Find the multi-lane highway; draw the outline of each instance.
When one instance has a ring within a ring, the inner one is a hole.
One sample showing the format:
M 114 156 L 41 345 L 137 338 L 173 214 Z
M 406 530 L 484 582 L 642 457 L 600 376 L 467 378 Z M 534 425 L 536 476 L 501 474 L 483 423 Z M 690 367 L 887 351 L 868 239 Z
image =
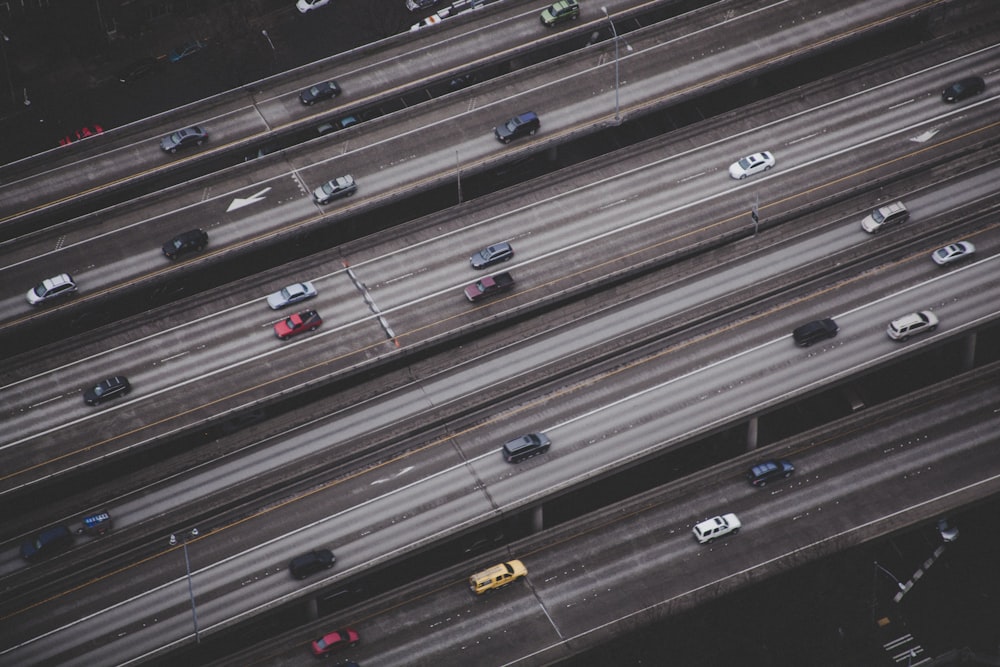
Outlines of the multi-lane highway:
M 996 368 L 957 386 L 953 382 L 883 408 L 862 419 L 845 420 L 838 428 L 768 451 L 766 455 L 791 457 L 797 467 L 794 477 L 761 490 L 751 487 L 742 476 L 755 455 L 747 456 L 553 530 L 543 539 L 526 540 L 439 573 L 357 608 L 285 635 L 283 641 L 234 654 L 214 664 L 308 665 L 308 642 L 337 627 L 352 626 L 361 633 L 362 644 L 345 655 L 361 664 L 398 665 L 439 664 L 548 665 L 636 626 L 669 618 L 707 599 L 761 582 L 807 562 L 916 523 L 928 523 L 962 505 L 972 495 L 1000 491 L 1000 466 L 995 455 L 997 419 Z M 528 568 L 527 578 L 490 596 L 475 598 L 464 581 L 474 568 L 511 558 L 521 558 Z M 720 512 L 735 512 L 744 524 L 739 534 L 700 547 L 690 534 L 693 523 Z M 677 647 L 691 665 L 700 652 L 694 647 Z M 732 630 L 719 626 L 714 636 L 728 635 Z
M 249 163 L 178 186 L 5 245 L 2 270 L 6 282 L 32 287 L 40 277 L 68 271 L 78 279 L 81 295 L 61 310 L 82 310 L 99 302 L 111 290 L 131 287 L 141 279 L 162 279 L 166 274 L 189 267 L 172 267 L 159 255 L 159 247 L 173 235 L 200 226 L 209 233 L 209 253 L 199 261 L 210 261 L 221 253 L 243 252 L 295 232 L 340 222 L 348 215 L 364 215 L 376 206 L 456 179 L 456 170 L 468 174 L 594 131 L 612 121 L 615 91 L 608 70 L 608 45 L 600 44 L 518 73 L 516 79 L 503 78 L 414 107 L 401 117 L 388 116 L 290 150 L 274 159 Z M 623 113 L 636 115 L 770 68 L 790 58 L 803 56 L 810 50 L 793 44 L 825 47 L 884 22 L 885 8 L 864 3 L 861 11 L 844 10 L 832 16 L 821 10 L 786 28 L 787 36 L 761 44 L 755 37 L 777 20 L 774 13 L 791 11 L 785 2 L 728 19 L 716 16 L 716 25 L 676 37 L 672 25 L 648 27 L 629 36 L 634 49 L 620 62 L 630 85 L 620 87 Z M 536 140 L 503 150 L 492 136 L 490 128 L 529 107 L 541 114 L 543 129 Z M 348 172 L 359 182 L 359 194 L 347 205 L 315 206 L 308 194 L 321 183 Z M 41 318 L 43 313 L 29 311 L 14 292 L 0 302 L 3 325 L 22 324 L 26 318 Z M 142 172 L 148 159 L 165 160 L 155 143 L 123 148 Z M 101 171 L 80 166 L 81 175 L 70 181 L 77 190 Z M 742 154 L 719 152 L 720 169 Z M 260 200 L 254 204 L 232 210 L 235 200 Z M 691 63 L 663 71 L 663 61 Z M 707 45 L 718 42 L 729 44 L 722 54 Z M 50 174 L 43 181 L 50 185 L 65 181 Z M 980 66 L 968 60 L 964 67 Z
M 949 107 L 939 100 L 940 82 L 1000 69 L 995 45 L 975 39 L 919 50 L 919 57 L 812 87 L 490 198 L 210 292 L 3 364 L 3 493 L 13 496 L 109 457 L 148 448 L 258 403 L 268 404 L 411 355 L 422 367 L 376 377 L 311 408 L 314 413 L 218 460 L 120 495 L 91 500 L 114 511 L 118 533 L 104 544 L 84 538 L 64 557 L 22 573 L 13 540 L 4 551 L 3 664 L 119 662 L 169 650 L 192 639 L 181 548 L 155 531 L 192 526 L 183 516 L 197 516 L 202 533 L 189 542 L 202 633 L 209 635 L 259 612 L 308 596 L 485 523 L 523 510 L 813 392 L 996 324 L 996 228 L 985 212 L 996 209 L 996 94 Z M 343 153 L 331 159 L 314 145 L 291 151 L 280 159 L 211 176 L 108 214 L 100 225 L 68 225 L 5 245 L 5 276 L 71 257 L 74 276 L 98 276 L 66 309 L 86 309 L 91 300 L 163 273 L 158 234 L 199 225 L 209 230 L 212 250 L 180 270 L 206 269 L 220 256 L 287 230 L 365 215 L 404 192 L 451 178 L 458 150 L 473 170 L 507 158 L 489 134 L 490 111 L 525 98 L 543 115 L 543 133 L 520 150 L 552 146 L 607 120 L 607 108 L 587 100 L 608 98 L 606 44 L 587 56 L 542 66 L 467 99 L 428 102 L 409 117 L 365 124 L 339 140 Z M 770 40 L 767 53 L 734 39 L 721 56 L 703 47 L 693 65 L 662 75 L 660 42 L 670 30 L 632 33 L 622 109 L 632 115 L 708 84 L 716 85 L 915 10 L 803 18 L 806 36 Z M 296 342 L 277 341 L 264 296 L 286 283 L 313 279 L 324 325 Z M 511 295 L 473 308 L 460 289 L 479 275 L 467 267 L 469 253 L 497 239 L 514 244 L 517 287 Z M 310 188 L 339 169 L 359 176 L 360 196 L 330 217 L 307 199 Z M 288 557 L 320 543 L 338 551 L 337 569 L 302 586 L 284 576 Z M 496 453 L 499 441 L 528 430 L 545 430 L 555 443 L 547 456 L 513 468 Z M 893 316 L 928 307 L 942 319 L 937 332 L 900 345 L 883 332 Z M 904 228 L 875 238 L 860 230 L 860 219 L 873 205 L 903 198 L 912 214 Z M 80 389 L 115 372 L 129 375 L 135 391 L 127 399 L 97 409 L 82 405 Z M 792 346 L 788 332 L 798 323 L 824 314 L 837 317 L 840 336 L 805 352 Z M 737 184 L 726 171 L 733 159 L 763 148 L 776 153 L 776 170 Z M 977 259 L 946 271 L 928 261 L 930 250 L 960 237 L 976 242 Z M 1 305 L 8 333 L 24 324 L 27 307 L 17 292 Z M 748 210 L 757 199 L 764 224 L 751 240 Z M 233 210 L 230 201 L 256 193 L 261 201 Z M 712 27 L 758 19 L 763 8 Z M 44 522 L 78 521 L 38 511 Z M 74 561 L 89 567 L 55 577 Z M 224 497 L 229 513 L 212 514 Z
M 229 624 L 246 614 L 309 591 L 286 579 L 269 575 L 282 569 L 288 556 L 317 543 L 335 545 L 340 555 L 335 581 L 456 531 L 539 502 L 543 498 L 648 457 L 661 449 L 690 441 L 694 436 L 765 410 L 800 392 L 858 373 L 1000 316 L 995 296 L 1000 278 L 992 257 L 956 270 L 925 279 L 899 292 L 869 301 L 879 291 L 880 271 L 840 286 L 862 304 L 833 314 L 842 328 L 838 338 L 804 352 L 792 344 L 786 333 L 770 340 L 748 332 L 758 329 L 759 317 L 745 319 L 688 341 L 670 341 L 661 349 L 650 350 L 630 364 L 551 391 L 532 409 L 537 418 L 547 413 L 547 421 L 533 426 L 553 438 L 553 450 L 535 464 L 512 468 L 497 455 L 497 441 L 512 433 L 498 417 L 364 472 L 343 478 L 232 525 L 205 532 L 197 542 L 200 558 L 211 557 L 211 564 L 196 568 L 193 579 L 203 599 L 198 621 L 206 633 Z M 35 607 L 10 610 L 11 639 L 23 641 L 54 631 L 95 643 L 99 628 L 106 644 L 85 659 L 92 662 L 104 655 L 143 654 L 171 639 L 183 642 L 186 612 L 174 603 L 187 582 L 174 578 L 167 561 L 177 550 L 164 544 L 158 553 Z M 931 307 L 942 320 L 942 329 L 903 346 L 885 337 L 884 324 L 899 314 Z M 343 418 L 328 423 L 335 430 L 310 446 L 341 452 L 350 446 L 352 433 Z M 35 640 L 28 643 L 31 660 L 65 650 L 65 642 L 55 646 Z M 280 450 L 300 452 L 309 444 L 293 436 L 274 443 Z M 303 523 L 303 506 L 319 505 L 326 517 Z M 195 475 L 188 493 L 210 485 Z M 604 314 L 628 323 L 627 311 Z M 65 625 L 89 608 L 88 619 Z M 160 619 L 155 626 L 135 620 L 141 617 Z M 133 503 L 149 503 L 152 497 L 145 492 Z M 288 455 L 268 450 L 268 461 Z M 108 598 L 121 601 L 101 609 Z M 510 412 L 516 420 L 524 406 Z M 121 637 L 128 637 L 128 649 L 120 644 Z M 117 509 L 129 521 L 125 505 Z M 177 615 L 167 624 L 170 608 Z
M 930 86 L 955 72 L 998 65 L 998 51 L 992 47 L 946 65 L 918 71 L 832 101 L 791 109 L 740 133 L 721 126 L 718 139 L 681 148 L 663 141 L 595 165 L 556 195 L 542 182 L 539 194 L 497 207 L 502 211 L 471 221 L 464 213 L 452 218 L 444 229 L 402 245 L 396 240 L 354 254 L 342 250 L 307 275 L 289 273 L 277 283 L 248 290 L 233 286 L 223 296 L 139 320 L 133 329 L 102 334 L 96 343 L 37 360 L 30 355 L 0 390 L 8 397 L 5 419 L 13 426 L 2 441 L 10 461 L 20 461 L 4 475 L 3 488 L 9 490 L 146 443 L 229 409 L 362 368 L 482 323 L 481 314 L 518 313 L 662 256 L 745 228 L 750 196 L 761 197 L 761 215 L 777 219 L 860 188 L 862 184 L 921 167 L 1000 138 L 1000 126 L 995 122 L 996 97 L 989 96 L 958 109 L 943 107 Z M 522 287 L 509 298 L 471 309 L 456 294 L 475 277 L 464 260 L 472 251 L 497 240 L 511 240 L 518 253 L 512 266 Z M 283 284 L 305 279 L 314 280 L 322 292 L 313 304 L 325 318 L 322 330 L 295 343 L 277 341 L 270 326 L 282 316 L 264 307 L 263 297 Z M 913 229 L 957 208 L 971 206 L 994 193 L 988 173 L 973 180 L 980 185 L 956 198 L 910 201 Z M 81 403 L 78 391 L 113 373 L 127 375 L 136 389 L 126 401 L 97 411 Z M 768 174 L 737 186 L 725 172 L 731 157 L 751 152 L 765 146 L 778 156 L 779 166 Z M 858 223 L 865 210 L 848 210 L 842 223 L 844 248 L 869 242 Z M 243 213 L 229 228 L 248 234 L 257 220 L 267 225 L 278 215 L 273 207 L 262 213 Z M 305 198 L 276 194 L 278 210 L 312 206 Z M 155 260 L 160 251 L 153 249 L 128 259 L 136 267 Z M 824 253 L 842 249 L 825 239 L 815 245 Z M 805 264 L 810 255 L 796 250 L 789 258 Z M 929 141 L 913 142 L 932 127 L 935 131 Z M 788 270 L 780 261 L 770 263 L 775 272 Z M 914 86 L 925 92 L 914 99 Z

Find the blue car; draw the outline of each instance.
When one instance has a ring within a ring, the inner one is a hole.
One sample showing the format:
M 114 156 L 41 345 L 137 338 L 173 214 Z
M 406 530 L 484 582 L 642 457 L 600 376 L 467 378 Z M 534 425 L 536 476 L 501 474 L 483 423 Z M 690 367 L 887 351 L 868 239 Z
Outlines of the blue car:
M 751 467 L 747 474 L 748 481 L 753 485 L 757 487 L 765 487 L 769 482 L 789 477 L 795 470 L 794 466 L 787 460 L 779 459 L 762 462 Z
M 200 51 L 207 47 L 207 43 L 200 40 L 193 40 L 170 52 L 168 56 L 170 62 L 175 63 Z

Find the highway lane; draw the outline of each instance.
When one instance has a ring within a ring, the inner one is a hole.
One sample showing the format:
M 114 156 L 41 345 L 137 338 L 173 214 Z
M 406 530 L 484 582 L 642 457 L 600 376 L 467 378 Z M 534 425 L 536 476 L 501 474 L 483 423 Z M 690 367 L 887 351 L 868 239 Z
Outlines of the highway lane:
M 585 650 L 618 633 L 668 618 L 707 600 L 762 581 L 820 557 L 878 537 L 885 532 L 925 522 L 960 506 L 969 493 L 990 494 L 1000 490 L 1000 465 L 994 455 L 997 423 L 995 377 L 989 384 L 898 403 L 875 419 L 853 420 L 817 440 L 770 448 L 621 504 L 441 573 L 377 600 L 309 625 L 277 642 L 272 640 L 212 664 L 308 665 L 308 642 L 337 627 L 350 626 L 361 632 L 362 644 L 344 655 L 363 664 L 396 665 L 430 664 L 539 665 Z M 477 568 L 512 557 L 522 558 L 529 570 L 527 579 L 491 596 L 473 598 L 464 579 Z M 749 487 L 741 475 L 750 462 L 766 455 L 791 457 L 798 469 L 790 480 L 761 489 Z M 739 534 L 701 548 L 689 532 L 696 521 L 722 511 L 735 511 L 745 525 Z
M 376 43 L 181 108 L 165 114 L 107 132 L 94 141 L 21 160 L 0 169 L 0 225 L 7 221 L 124 181 L 139 179 L 173 168 L 176 160 L 159 154 L 159 139 L 173 130 L 195 124 L 207 124 L 210 134 L 209 152 L 223 151 L 225 146 L 248 145 L 287 127 L 315 125 L 353 108 L 367 106 L 499 59 L 509 59 L 559 37 L 539 26 L 537 3 L 522 1 L 496 3 L 429 31 L 396 35 Z M 342 84 L 343 94 L 336 102 L 306 107 L 299 102 L 298 93 L 313 83 L 334 77 Z M 612 14 L 656 6 L 655 2 L 616 0 L 605 4 Z M 604 16 L 595 8 L 586 8 L 574 29 L 580 31 Z M 150 163 L 151 149 L 156 158 Z
M 342 221 L 345 213 L 364 214 L 375 206 L 454 179 L 456 162 L 464 174 L 485 169 L 518 156 L 554 146 L 568 137 L 587 133 L 608 120 L 614 93 L 609 77 L 607 45 L 598 45 L 517 75 L 420 106 L 410 114 L 373 121 L 290 151 L 279 159 L 255 162 L 171 190 L 168 201 L 158 194 L 94 217 L 81 231 L 61 227 L 22 242 L 4 244 L 0 265 L 5 284 L 25 286 L 0 301 L 0 321 L 5 329 L 45 313 L 28 309 L 21 294 L 43 277 L 71 269 L 81 285 L 81 295 L 57 308 L 82 310 L 94 299 L 146 277 L 162 278 L 170 272 L 161 262 L 140 269 L 127 252 L 133 248 L 154 251 L 173 234 L 204 225 L 212 238 L 210 254 L 197 260 L 202 266 L 229 244 L 230 250 L 262 243 L 278 235 Z M 670 34 L 673 27 L 655 27 L 629 35 L 635 50 L 621 61 L 629 85 L 622 90 L 622 108 L 627 116 L 750 75 L 753 71 L 804 52 L 802 35 L 813 35 L 801 25 L 787 29 L 790 34 L 762 51 L 756 37 L 773 18 L 761 11 L 718 25 L 718 41 L 731 45 L 722 55 L 704 46 L 705 30 L 662 42 L 662 33 Z M 543 130 L 534 140 L 503 150 L 491 136 L 490 127 L 529 105 L 542 114 Z M 338 204 L 321 213 L 307 201 L 308 191 L 332 177 L 351 172 L 358 180 L 360 193 L 347 208 Z M 875 16 L 855 12 L 838 35 L 842 40 L 876 20 Z M 233 199 L 251 197 L 270 188 L 263 202 L 227 214 Z M 701 55 L 690 64 L 665 73 L 661 62 L 683 60 L 690 52 Z M 991 58 L 985 53 L 965 61 L 964 68 L 982 68 Z M 727 166 L 752 146 L 719 157 L 719 165 Z M 955 64 L 939 70 L 941 78 L 966 69 Z M 940 80 L 929 77 L 928 97 L 940 88 Z M 811 19 L 829 30 L 830 16 Z M 800 46 L 790 50 L 786 42 L 798 37 Z M 287 199 L 296 195 L 303 200 L 295 204 Z M 595 103 L 595 99 L 607 99 L 607 107 Z M 108 258 L 95 265 L 95 255 Z
M 781 402 L 791 394 L 857 374 L 1000 315 L 996 297 L 999 279 L 994 256 L 921 282 L 882 299 L 869 296 L 881 276 L 868 276 L 866 283 L 840 287 L 865 304 L 834 314 L 842 328 L 838 338 L 805 351 L 793 346 L 786 333 L 774 339 L 759 330 L 761 314 L 717 329 L 705 336 L 708 357 L 699 356 L 697 341 L 670 341 L 627 367 L 556 390 L 542 399 L 538 408 L 551 415 L 535 425 L 550 435 L 554 446 L 547 455 L 515 467 L 501 461 L 496 444 L 510 434 L 496 419 L 433 442 L 395 460 L 317 488 L 293 502 L 276 505 L 229 527 L 202 531 L 194 575 L 202 631 L 209 632 L 278 600 L 296 596 L 296 586 L 282 577 L 272 577 L 295 550 L 284 543 L 284 535 L 296 524 L 291 544 L 334 544 L 339 564 L 328 584 L 480 521 L 533 504 L 557 492 L 691 440 L 701 434 Z M 58 644 L 34 641 L 0 657 L 30 662 L 68 652 L 78 661 L 119 659 L 184 637 L 171 631 L 186 626 L 189 609 L 170 600 L 184 599 L 185 581 L 164 563 L 177 549 L 164 551 L 94 583 L 39 601 L 35 607 L 4 611 L 12 642 L 24 642 L 51 630 L 63 639 Z M 884 334 L 885 321 L 915 307 L 932 307 L 943 320 L 940 331 L 902 345 L 889 341 Z M 87 638 L 95 652 L 82 656 L 70 636 Z M 101 611 L 102 599 L 121 595 L 121 605 Z M 522 419 L 523 405 L 508 414 Z M 120 645 L 123 634 L 129 635 L 128 648 Z
M 858 103 L 869 94 L 899 108 L 890 88 L 907 95 L 912 82 L 906 77 L 880 88 L 793 112 L 758 129 L 699 144 L 663 157 L 661 145 L 652 144 L 619 171 L 598 166 L 598 179 L 583 176 L 575 189 L 536 199 L 528 209 L 514 202 L 505 211 L 476 221 L 452 220 L 446 230 L 395 249 L 344 255 L 352 273 L 329 266 L 317 277 L 325 293 L 314 303 L 328 320 L 321 331 L 297 343 L 279 344 L 267 330 L 277 317 L 261 306 L 262 291 L 223 306 L 207 301 L 191 311 L 148 322 L 141 332 L 127 331 L 91 346 L 75 346 L 69 358 L 43 357 L 9 373 L 0 394 L 10 396 L 6 417 L 16 426 L 2 446 L 30 450 L 21 470 L 7 475 L 8 489 L 21 485 L 21 472 L 48 473 L 34 467 L 63 451 L 66 429 L 73 428 L 75 443 L 88 440 L 86 456 L 101 456 L 116 448 L 131 447 L 184 425 L 172 417 L 180 412 L 188 424 L 214 416 L 228 407 L 211 397 L 237 391 L 240 401 L 287 391 L 303 383 L 399 353 L 388 339 L 411 346 L 476 324 L 459 288 L 476 277 L 467 269 L 456 279 L 455 266 L 465 264 L 467 253 L 496 239 L 496 227 L 519 249 L 514 265 L 523 288 L 511 298 L 485 305 L 486 312 L 524 306 L 582 283 L 633 268 L 647 256 L 658 258 L 673 238 L 687 244 L 742 227 L 748 189 L 770 193 L 760 208 L 765 217 L 807 207 L 812 201 L 871 180 L 877 165 L 892 175 L 906 165 L 920 169 L 937 146 L 954 151 L 956 142 L 977 145 L 999 135 L 992 114 L 997 99 L 991 97 L 958 109 L 944 107 L 928 93 L 893 114 L 873 104 Z M 747 184 L 734 184 L 724 172 L 729 157 L 778 133 L 788 138 L 777 148 L 780 168 Z M 125 373 L 138 388 L 129 401 L 97 412 L 80 404 L 76 390 L 112 373 Z M 953 197 L 949 203 L 910 201 L 914 224 L 956 207 Z M 854 136 L 839 143 L 829 138 L 807 137 L 809 127 L 830 122 L 830 136 L 855 128 Z M 933 139 L 915 150 L 909 138 L 932 124 L 938 131 Z M 979 179 L 979 194 L 967 193 L 966 206 L 989 192 L 988 180 Z M 278 206 L 312 206 L 277 195 Z M 912 123 L 917 104 L 930 116 Z M 941 76 L 936 68 L 918 73 L 929 80 Z M 189 389 L 201 387 L 201 404 Z M 850 245 L 867 238 L 855 231 Z M 63 459 L 61 465 L 76 465 L 79 460 Z M 996 58 L 993 49 L 976 55 Z M 597 243 L 607 255 L 591 252 Z M 705 171 L 703 164 L 720 165 Z

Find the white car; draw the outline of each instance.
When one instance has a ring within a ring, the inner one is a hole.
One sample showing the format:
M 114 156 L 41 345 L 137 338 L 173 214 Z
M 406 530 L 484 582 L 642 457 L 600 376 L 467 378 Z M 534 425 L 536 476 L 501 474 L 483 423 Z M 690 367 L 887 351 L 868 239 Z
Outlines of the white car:
M 431 26 L 439 24 L 444 18 L 448 17 L 451 9 L 445 8 L 411 26 L 410 31 L 412 32 Z
M 317 296 L 317 291 L 311 282 L 294 283 L 266 297 L 270 309 L 277 310 L 285 307 Z
M 732 164 L 729 168 L 730 177 L 740 180 L 760 172 L 766 171 L 775 166 L 776 162 L 774 157 L 769 151 L 764 151 L 748 156 Z
M 735 514 L 729 513 L 724 515 L 715 517 L 702 522 L 694 526 L 693 533 L 697 541 L 701 544 L 705 544 L 725 535 L 738 533 L 742 524 Z
M 887 334 L 891 339 L 901 341 L 907 340 L 911 336 L 920 333 L 934 331 L 939 323 L 937 316 L 930 311 L 926 310 L 908 314 L 890 322 L 887 328 Z
M 73 279 L 69 274 L 64 273 L 53 277 L 45 279 L 39 284 L 27 292 L 26 297 L 29 304 L 34 305 L 77 291 L 77 286 Z
M 935 263 L 939 265 L 944 265 L 961 260 L 972 255 L 975 251 L 975 247 L 971 242 L 961 241 L 941 248 L 932 253 L 932 258 Z
M 296 7 L 300 13 L 305 13 L 311 10 L 320 8 L 328 4 L 329 0 L 297 0 Z

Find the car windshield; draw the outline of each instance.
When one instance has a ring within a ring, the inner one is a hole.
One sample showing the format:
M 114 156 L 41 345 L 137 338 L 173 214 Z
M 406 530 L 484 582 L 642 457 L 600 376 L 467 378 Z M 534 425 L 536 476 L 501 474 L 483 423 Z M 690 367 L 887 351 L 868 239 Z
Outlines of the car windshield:
M 520 124 L 517 118 L 511 118 L 506 124 L 507 130 L 511 132 L 515 131 L 519 124 Z
M 45 296 L 46 292 L 45 288 L 43 284 L 38 284 L 33 290 L 34 294 L 39 297 Z
M 886 219 L 879 209 L 872 212 L 872 218 L 875 222 L 880 223 Z
M 319 95 L 320 93 L 320 88 L 317 86 L 313 86 L 308 91 L 310 95 L 314 96 L 314 97 Z
M 752 163 L 749 157 L 745 157 L 738 162 L 739 166 L 743 169 L 748 169 L 752 164 Z
M 182 136 L 180 132 L 175 132 L 169 136 L 169 140 L 173 143 L 180 143 Z

